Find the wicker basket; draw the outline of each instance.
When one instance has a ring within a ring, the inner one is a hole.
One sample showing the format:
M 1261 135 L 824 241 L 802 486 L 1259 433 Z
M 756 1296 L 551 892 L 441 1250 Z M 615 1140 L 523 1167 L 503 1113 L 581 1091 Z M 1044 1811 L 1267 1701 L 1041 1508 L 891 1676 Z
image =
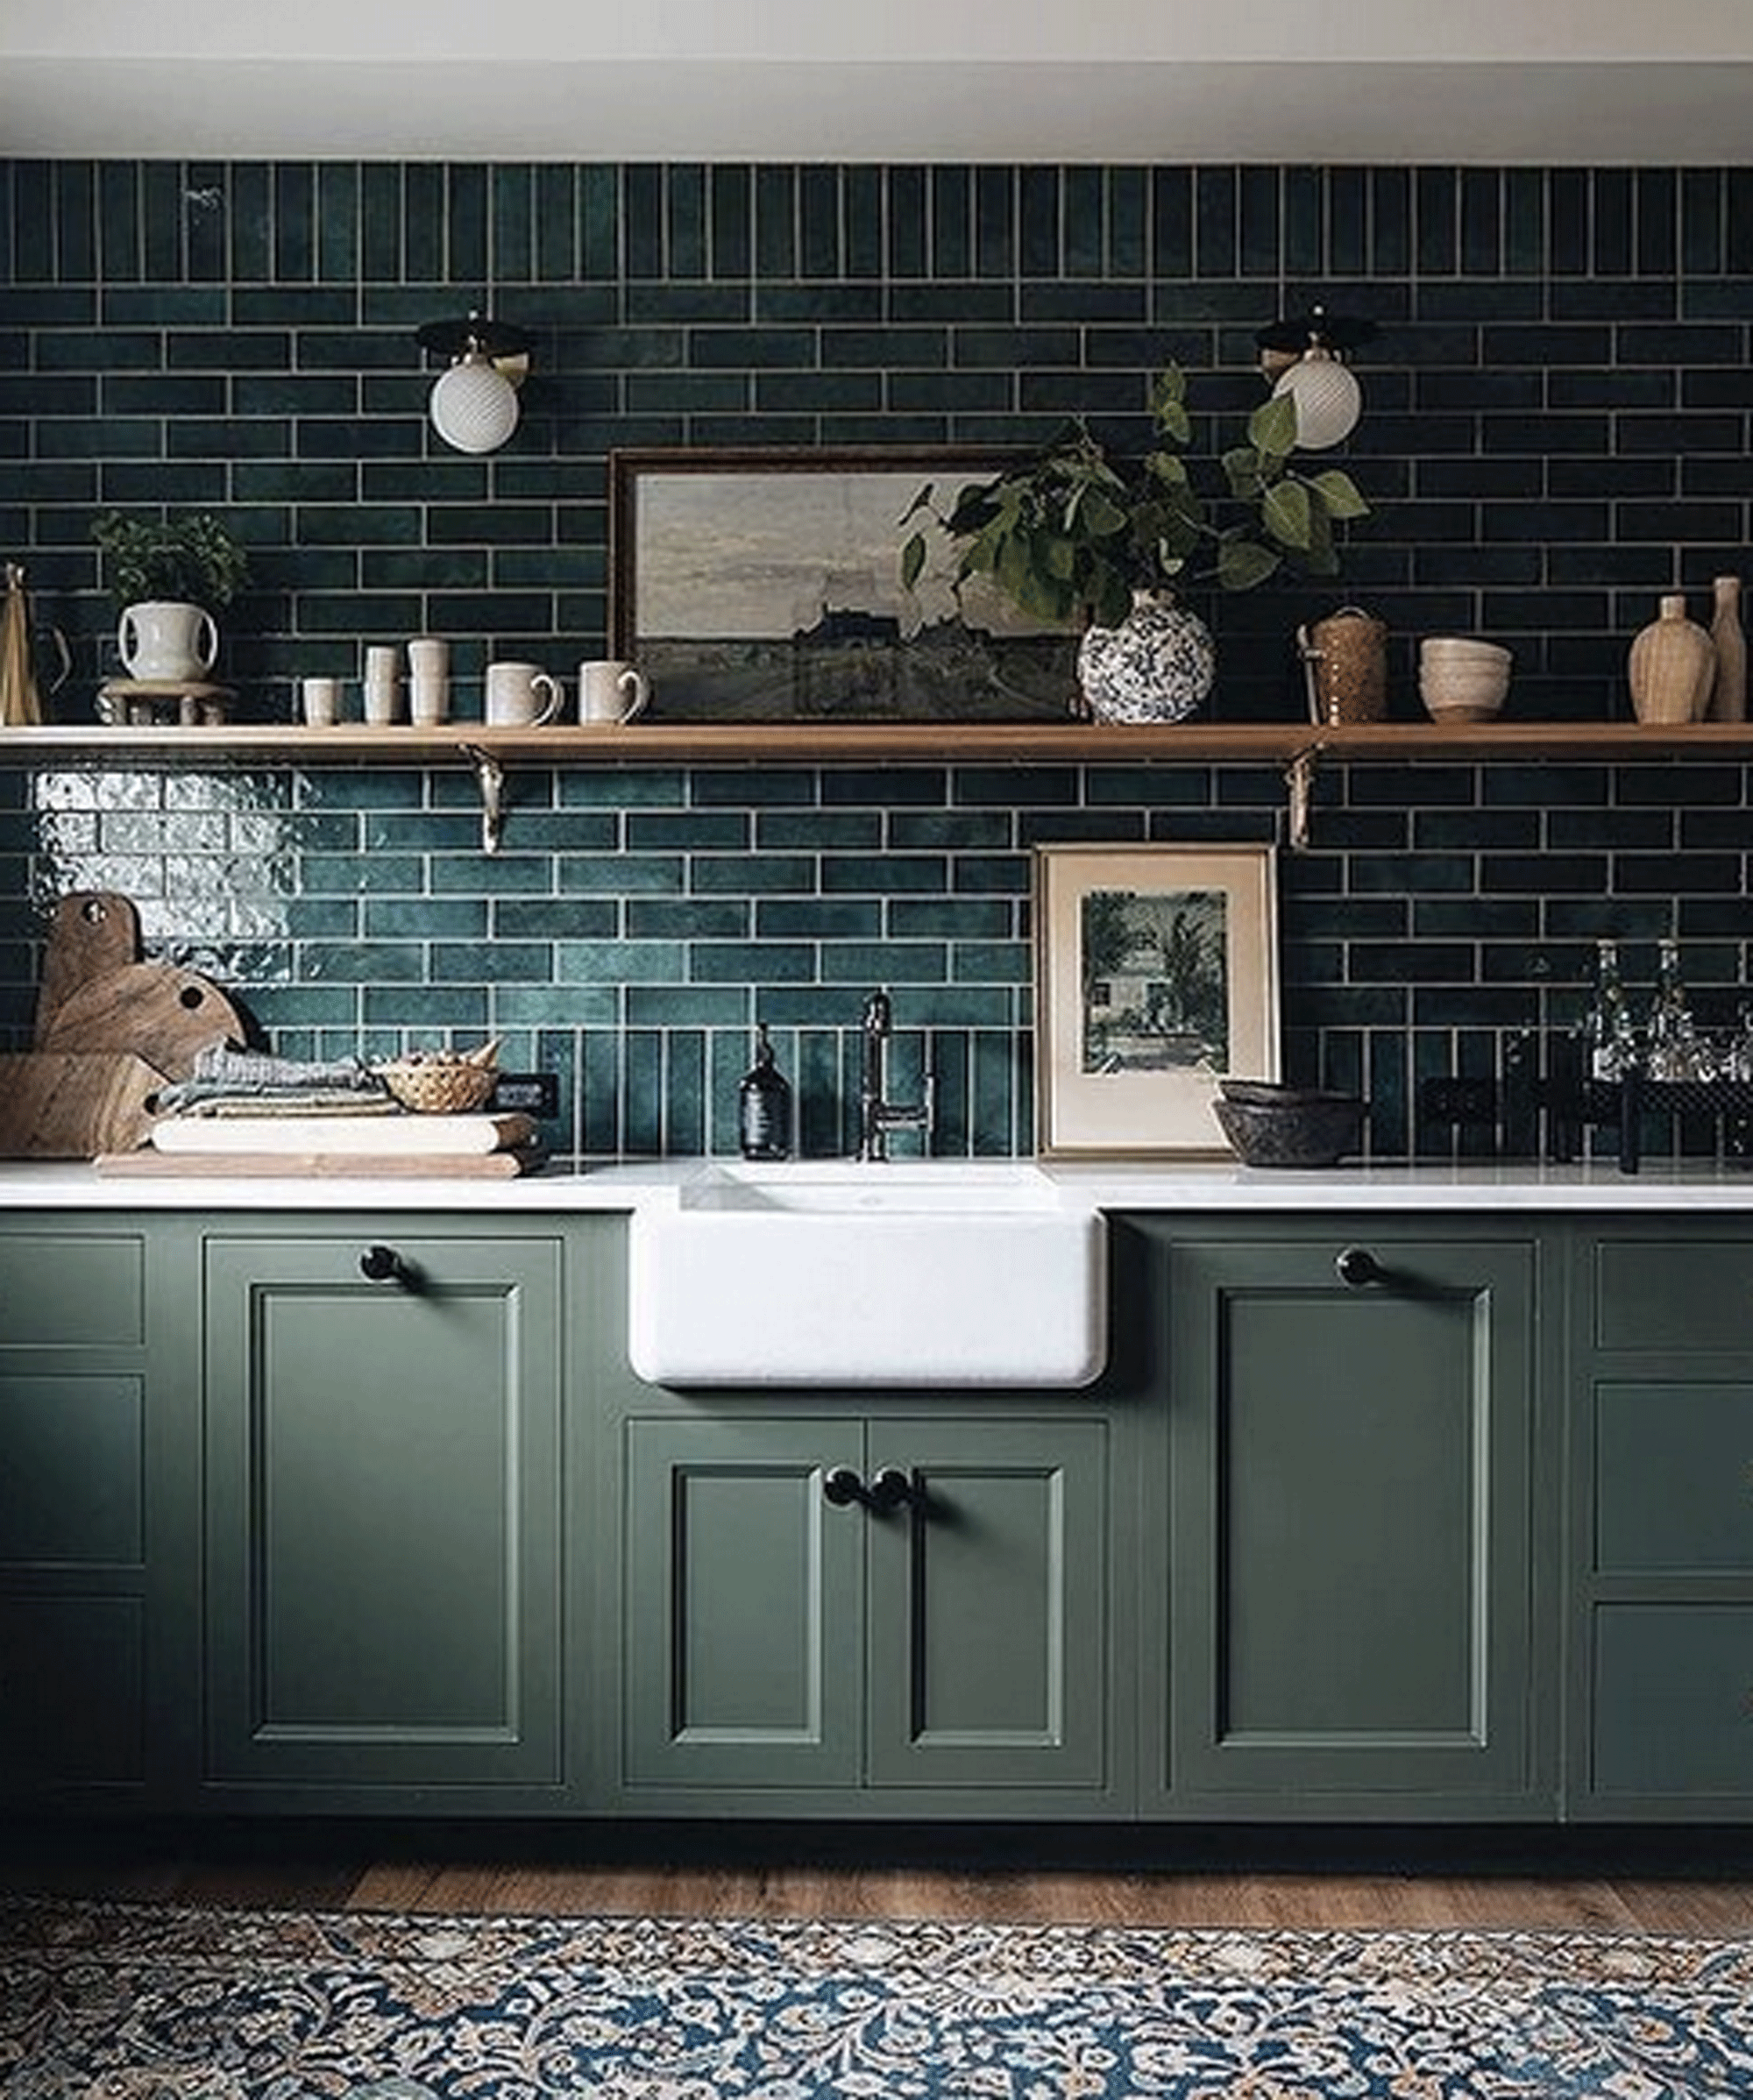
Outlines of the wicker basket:
M 479 1061 L 479 1052 L 472 1058 L 457 1054 L 427 1053 L 380 1065 L 378 1070 L 393 1096 L 407 1109 L 425 1114 L 468 1113 L 483 1108 L 492 1095 L 498 1075 L 493 1063 Z

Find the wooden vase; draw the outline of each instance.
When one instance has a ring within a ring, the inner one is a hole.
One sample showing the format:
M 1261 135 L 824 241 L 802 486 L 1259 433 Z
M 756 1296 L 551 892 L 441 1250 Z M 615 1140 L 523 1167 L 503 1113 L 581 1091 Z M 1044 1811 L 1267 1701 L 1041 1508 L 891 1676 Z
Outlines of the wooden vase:
M 1634 713 L 1640 722 L 1655 725 L 1681 724 L 1702 719 L 1710 700 L 1717 668 L 1717 652 L 1709 632 L 1687 616 L 1685 596 L 1676 593 L 1660 599 L 1658 618 L 1642 629 L 1632 642 L 1628 660 L 1628 678 Z
M 1708 708 L 1708 720 L 1742 723 L 1747 716 L 1747 645 L 1740 614 L 1741 578 L 1721 575 L 1714 579 L 1714 609 L 1710 632 L 1715 654 L 1714 677 Z

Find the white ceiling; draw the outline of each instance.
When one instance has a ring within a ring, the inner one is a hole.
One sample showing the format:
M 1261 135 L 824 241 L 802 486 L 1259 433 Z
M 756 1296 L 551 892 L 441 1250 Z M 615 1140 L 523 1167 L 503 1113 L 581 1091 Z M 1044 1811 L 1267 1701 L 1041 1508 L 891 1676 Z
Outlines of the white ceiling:
M 509 11 L 470 0 L 7 0 L 0 26 L 0 151 L 12 156 L 621 160 L 1408 162 L 1711 165 L 1753 160 L 1753 0 L 1358 0 L 1249 11 L 1225 0 L 1087 0 L 1033 22 L 1011 0 L 891 0 L 852 12 L 813 0 L 759 0 L 752 10 L 720 0 L 530 0 Z

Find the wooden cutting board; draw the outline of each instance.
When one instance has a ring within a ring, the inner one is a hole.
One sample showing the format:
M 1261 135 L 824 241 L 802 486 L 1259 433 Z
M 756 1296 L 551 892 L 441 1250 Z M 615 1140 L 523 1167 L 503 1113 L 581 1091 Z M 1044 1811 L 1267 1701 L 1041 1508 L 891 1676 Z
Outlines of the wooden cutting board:
M 117 893 L 80 890 L 60 899 L 52 917 L 39 981 L 35 1031 L 36 1046 L 44 1047 L 49 1020 L 75 989 L 89 981 L 137 961 L 141 954 L 139 914 L 130 898 Z
M 515 1111 L 500 1115 L 245 1114 L 167 1116 L 156 1125 L 152 1137 L 155 1149 L 183 1156 L 248 1153 L 307 1155 L 331 1154 L 355 1160 L 437 1155 L 447 1159 L 522 1149 L 537 1141 L 537 1124 L 529 1115 Z
M 296 1154 L 258 1153 L 196 1155 L 164 1153 L 150 1147 L 99 1156 L 94 1164 L 101 1175 L 209 1178 L 244 1175 L 259 1179 L 321 1178 L 380 1180 L 515 1178 L 538 1170 L 546 1158 L 540 1147 L 532 1146 L 489 1153 L 408 1155 Z
M 128 1052 L 78 1053 L 33 1051 L 0 1056 L 0 1158 L 90 1159 L 100 1153 L 126 1150 L 143 1142 L 153 1120 L 149 1103 L 167 1082 L 165 1074 Z
M 189 1076 L 197 1051 L 219 1040 L 243 1044 L 245 1029 L 238 1013 L 224 992 L 202 975 L 163 961 L 140 961 L 113 968 L 77 985 L 50 1014 L 38 1047 L 69 1052 L 130 1050 L 171 1080 Z

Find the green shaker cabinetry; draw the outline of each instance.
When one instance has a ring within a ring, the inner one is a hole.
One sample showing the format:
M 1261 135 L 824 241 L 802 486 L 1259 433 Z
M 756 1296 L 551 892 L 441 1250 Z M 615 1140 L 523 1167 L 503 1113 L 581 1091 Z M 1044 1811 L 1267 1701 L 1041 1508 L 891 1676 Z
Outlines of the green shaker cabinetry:
M 1551 1817 L 1556 1803 L 1542 1700 L 1552 1668 L 1537 1600 L 1536 1249 L 1531 1239 L 1479 1239 L 1401 1220 L 1278 1221 L 1218 1237 L 1208 1220 L 1152 1224 L 1167 1307 L 1169 1437 L 1167 1709 L 1157 1807 L 1168 1813 L 1255 1816 Z
M 164 1761 L 171 1596 L 178 1579 L 178 1483 L 192 1424 L 177 1418 L 191 1387 L 168 1293 L 149 1291 L 147 1227 L 135 1221 L 11 1213 L 0 1219 L 0 1782 L 12 1797 L 125 1801 L 143 1798 Z
M 642 1383 L 626 1362 L 624 1219 L 553 1212 L 270 1213 L 237 1202 L 223 1211 L 36 1209 L 0 1213 L 0 1806 L 11 1809 L 1057 1820 L 1753 1821 L 1753 1219 L 1730 1212 L 1494 1217 L 1457 1212 L 1126 1214 L 1112 1219 L 1113 1364 L 1078 1394 L 678 1394 Z
M 1571 1740 L 1569 1779 L 1573 1815 L 1618 1820 L 1744 1820 L 1753 1813 L 1753 1236 L 1711 1221 L 1663 1220 L 1659 1231 L 1632 1224 L 1590 1236 L 1581 1253 L 1576 1342 L 1579 1408 L 1573 1482 L 1572 1706 L 1581 1720 Z
M 947 1395 L 927 1415 L 869 1411 L 868 1395 L 842 1411 L 791 1412 L 735 1399 L 662 1415 L 635 1414 L 623 1422 L 621 1799 L 652 1813 L 684 1813 L 742 1802 L 771 1813 L 926 1813 L 947 1802 L 964 1814 L 1083 1813 L 1111 1798 L 1115 1750 L 1111 1709 L 1109 1427 L 1099 1413 L 1048 1416 L 988 1401 L 978 1413 Z
M 351 1225 L 330 1218 L 293 1232 L 214 1231 L 204 1243 L 205 1788 L 259 1787 L 304 1806 L 345 1805 L 347 1796 L 481 1809 L 549 1805 L 563 1783 L 560 1490 L 562 1239 L 542 1230 L 457 1231 L 427 1219 Z

